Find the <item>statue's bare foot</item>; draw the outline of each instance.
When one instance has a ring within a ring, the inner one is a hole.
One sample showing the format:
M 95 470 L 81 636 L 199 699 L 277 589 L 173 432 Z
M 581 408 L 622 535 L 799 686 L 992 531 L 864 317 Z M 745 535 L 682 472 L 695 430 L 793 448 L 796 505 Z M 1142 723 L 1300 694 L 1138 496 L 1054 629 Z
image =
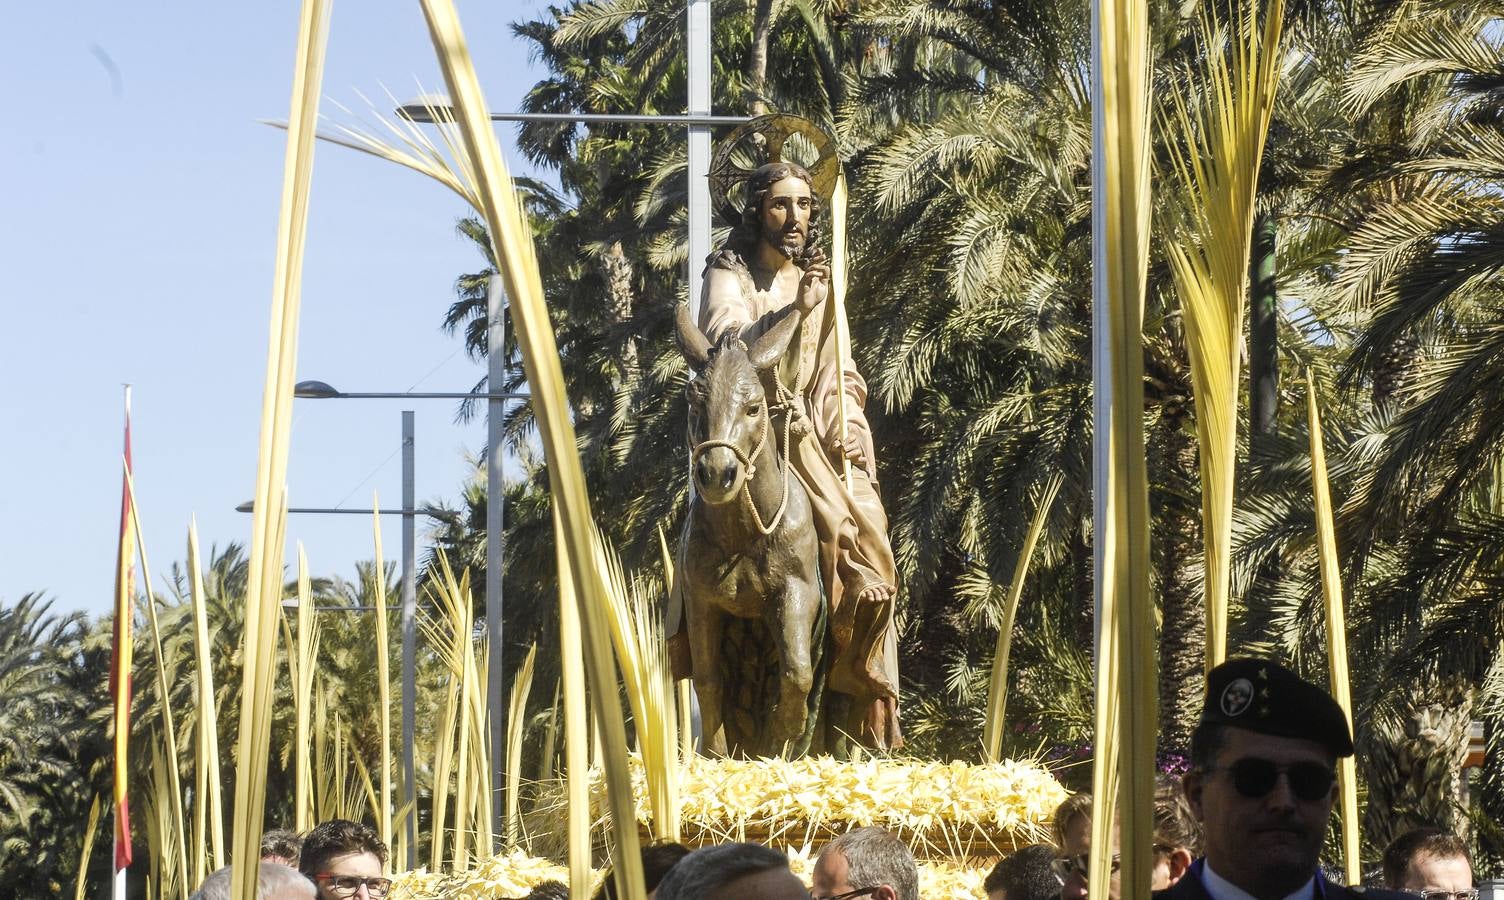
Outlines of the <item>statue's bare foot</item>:
M 866 585 L 857 595 L 857 603 L 862 604 L 871 603 L 882 604 L 894 601 L 897 595 L 896 587 L 879 582 Z

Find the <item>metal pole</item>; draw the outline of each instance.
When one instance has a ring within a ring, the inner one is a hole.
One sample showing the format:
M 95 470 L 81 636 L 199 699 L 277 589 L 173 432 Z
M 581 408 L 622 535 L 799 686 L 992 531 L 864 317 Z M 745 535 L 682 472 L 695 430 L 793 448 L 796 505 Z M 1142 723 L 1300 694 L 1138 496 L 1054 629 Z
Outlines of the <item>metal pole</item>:
M 490 660 L 487 681 L 487 708 L 490 714 L 490 727 L 492 787 L 492 832 L 498 839 L 505 834 L 505 807 L 506 761 L 505 748 L 506 722 L 503 626 L 504 493 L 504 398 L 494 397 L 487 402 L 487 461 L 488 465 L 487 508 L 486 622 Z M 502 278 L 493 274 L 488 283 L 487 302 L 488 391 L 493 392 L 506 383 L 505 337 L 507 301 Z
M 417 817 L 415 767 L 414 761 L 416 681 L 415 652 L 416 630 L 415 555 L 415 442 L 414 411 L 402 411 L 402 503 L 401 662 L 403 691 L 402 696 L 402 768 L 403 798 L 408 807 L 405 819 L 407 851 L 406 867 L 410 871 L 416 867 Z
M 688 129 L 688 272 L 689 300 L 698 322 L 702 299 L 702 269 L 711 251 L 711 209 L 708 176 L 711 158 L 710 126 L 703 124 L 691 124 Z M 712 104 L 711 79 L 711 0 L 688 0 L 687 20 L 688 86 L 688 111 L 691 116 L 709 116 Z
M 489 120 L 497 122 L 528 122 L 551 123 L 676 125 L 731 126 L 743 124 L 753 117 L 747 116 L 676 115 L 603 113 L 599 114 L 567 112 L 563 113 L 489 113 Z M 416 103 L 406 104 L 395 109 L 396 116 L 413 122 L 431 124 L 452 119 L 453 107 L 446 98 L 442 98 L 431 107 Z

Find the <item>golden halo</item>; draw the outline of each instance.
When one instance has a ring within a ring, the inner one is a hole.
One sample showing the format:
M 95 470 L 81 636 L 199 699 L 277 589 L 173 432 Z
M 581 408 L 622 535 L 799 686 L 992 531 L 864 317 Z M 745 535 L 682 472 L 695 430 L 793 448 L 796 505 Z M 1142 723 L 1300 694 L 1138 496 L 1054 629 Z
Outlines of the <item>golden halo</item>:
M 745 201 L 745 185 L 751 174 L 762 165 L 785 161 L 797 163 L 809 171 L 813 182 L 812 189 L 824 202 L 829 202 L 841 166 L 834 138 L 810 120 L 794 115 L 773 114 L 757 117 L 737 127 L 720 144 L 710 165 L 709 178 L 712 204 L 725 223 L 734 225 L 740 221 Z

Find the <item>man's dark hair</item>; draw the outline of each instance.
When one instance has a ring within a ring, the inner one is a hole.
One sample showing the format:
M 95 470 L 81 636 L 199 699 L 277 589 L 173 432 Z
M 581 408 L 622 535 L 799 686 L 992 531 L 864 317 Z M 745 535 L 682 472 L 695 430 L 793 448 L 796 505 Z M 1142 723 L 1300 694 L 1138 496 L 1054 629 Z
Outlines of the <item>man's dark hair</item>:
M 1062 887 L 1050 868 L 1058 850 L 1051 844 L 1035 844 L 1017 850 L 1000 861 L 984 881 L 984 890 L 987 894 L 1000 889 L 1004 892 L 1007 900 L 1058 900 Z
M 1201 828 L 1192 811 L 1180 780 L 1170 775 L 1157 776 L 1154 800 L 1154 842 L 1158 847 L 1167 848 L 1166 852 L 1181 849 L 1188 851 L 1192 858 L 1200 856 Z
M 644 876 L 645 890 L 650 892 L 656 888 L 666 875 L 678 862 L 691 853 L 690 848 L 678 843 L 664 841 L 642 847 L 641 857 Z M 618 894 L 613 870 L 608 872 L 593 900 L 617 900 Z
M 525 900 L 569 900 L 570 895 L 568 885 L 556 880 L 546 880 L 534 885 Z
M 378 857 L 384 866 L 388 858 L 388 850 L 374 829 L 364 824 L 342 819 L 337 819 L 319 824 L 303 838 L 298 869 L 306 876 L 311 879 L 324 872 L 329 861 L 335 857 L 355 853 L 370 853 Z
M 303 837 L 293 831 L 285 829 L 272 829 L 263 833 L 260 846 L 260 855 L 262 859 L 274 857 L 280 860 L 285 860 L 287 865 L 296 868 L 299 864 Z
M 1206 771 L 1214 765 L 1217 756 L 1228 743 L 1226 730 L 1227 726 L 1211 722 L 1200 722 L 1193 730 L 1190 747 L 1190 762 L 1193 770 Z
M 814 189 L 813 178 L 805 168 L 793 162 L 782 161 L 764 165 L 753 172 L 746 181 L 746 201 L 741 214 L 741 220 L 734 225 L 723 249 L 711 256 L 710 265 L 729 269 L 738 264 L 744 266 L 761 238 L 762 230 L 761 216 L 764 202 L 772 185 L 788 177 L 799 178 L 811 187 L 811 205 L 808 232 L 805 237 L 804 251 L 795 261 L 803 265 L 803 260 L 818 246 L 819 232 L 817 224 L 820 208 L 820 198 Z
M 743 877 L 780 868 L 787 871 L 789 861 L 786 855 L 776 850 L 752 843 L 729 843 L 702 848 L 691 853 L 669 871 L 657 889 L 657 900 L 701 900 L 708 897 L 715 897 L 721 888 Z
M 1466 842 L 1453 834 L 1437 828 L 1423 827 L 1406 832 L 1394 840 L 1383 853 L 1383 869 L 1386 887 L 1397 890 L 1401 888 L 1411 864 L 1418 857 L 1424 855 L 1442 858 L 1463 858 L 1471 869 L 1472 861 Z

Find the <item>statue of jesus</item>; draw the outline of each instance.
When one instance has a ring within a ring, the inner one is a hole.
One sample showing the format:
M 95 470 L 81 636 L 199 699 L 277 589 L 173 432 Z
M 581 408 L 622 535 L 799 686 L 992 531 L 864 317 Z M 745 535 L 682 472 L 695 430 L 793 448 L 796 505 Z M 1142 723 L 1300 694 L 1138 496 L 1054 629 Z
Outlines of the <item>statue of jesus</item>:
M 861 704 L 849 725 L 865 744 L 890 749 L 902 745 L 897 713 L 896 568 L 887 531 L 887 518 L 877 490 L 877 469 L 870 429 L 865 417 L 866 385 L 848 352 L 838 359 L 828 296 L 831 270 L 816 242 L 819 204 L 809 172 L 795 163 L 783 161 L 762 166 L 749 177 L 743 216 L 723 247 L 710 257 L 705 275 L 699 326 L 712 343 L 729 330 L 750 343 L 776 320 L 776 314 L 792 305 L 802 319 L 798 338 L 792 342 L 777 376 L 800 401 L 809 428 L 791 443 L 791 467 L 808 491 L 820 544 L 820 572 L 829 600 L 834 654 L 829 687 L 856 698 Z M 841 441 L 839 392 L 845 392 L 846 440 Z M 842 479 L 843 458 L 850 461 L 851 484 Z

